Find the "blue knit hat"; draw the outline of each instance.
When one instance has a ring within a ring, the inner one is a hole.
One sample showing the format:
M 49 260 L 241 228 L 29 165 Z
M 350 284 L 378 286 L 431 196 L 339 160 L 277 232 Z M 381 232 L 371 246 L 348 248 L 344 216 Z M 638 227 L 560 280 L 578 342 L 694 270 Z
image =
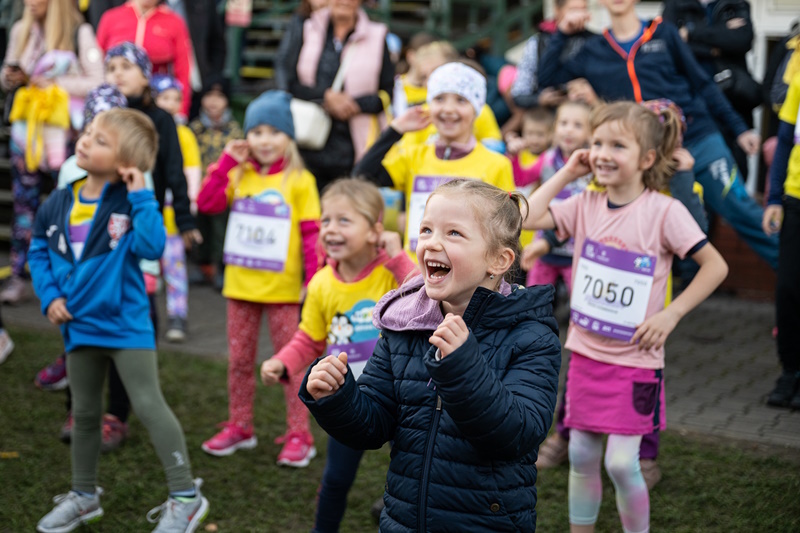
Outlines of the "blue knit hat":
M 183 86 L 177 79 L 170 75 L 164 74 L 156 74 L 153 75 L 150 83 L 151 87 L 155 93 L 157 95 L 167 90 L 174 89 L 181 93 L 183 92 Z
M 84 126 L 90 123 L 97 114 L 117 107 L 127 108 L 127 99 L 115 86 L 105 83 L 90 91 L 85 99 L 84 108 Z
M 293 119 L 290 108 L 291 96 L 286 92 L 273 90 L 264 92 L 250 103 L 246 110 L 244 120 L 244 131 L 246 135 L 252 129 L 260 125 L 268 125 L 286 134 L 293 139 L 295 134 L 294 129 Z
M 131 42 L 124 42 L 109 49 L 105 58 L 105 65 L 107 66 L 110 60 L 115 57 L 123 57 L 131 63 L 138 66 L 142 71 L 145 77 L 149 80 L 152 75 L 152 63 L 145 50 Z

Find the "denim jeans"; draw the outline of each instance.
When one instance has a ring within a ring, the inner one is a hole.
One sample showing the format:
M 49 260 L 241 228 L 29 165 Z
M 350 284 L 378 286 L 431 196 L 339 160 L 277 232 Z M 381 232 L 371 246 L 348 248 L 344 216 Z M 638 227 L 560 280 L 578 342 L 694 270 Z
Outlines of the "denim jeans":
M 715 133 L 686 146 L 695 159 L 694 171 L 696 179 L 704 188 L 703 196 L 707 207 L 725 219 L 751 248 L 775 270 L 778 264 L 778 236 L 766 236 L 762 228 L 763 209 L 749 196 L 741 179 L 733 157 L 725 143 L 721 134 Z
M 339 527 L 345 512 L 348 493 L 354 481 L 363 452 L 362 450 L 355 450 L 340 443 L 330 436 L 328 440 L 327 460 L 319 491 L 314 533 L 335 533 L 339 531 Z

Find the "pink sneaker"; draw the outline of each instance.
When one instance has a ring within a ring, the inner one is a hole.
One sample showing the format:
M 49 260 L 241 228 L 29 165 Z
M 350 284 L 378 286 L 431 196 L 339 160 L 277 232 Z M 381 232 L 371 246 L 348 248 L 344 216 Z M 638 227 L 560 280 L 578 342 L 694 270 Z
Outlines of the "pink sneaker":
M 103 416 L 102 427 L 102 433 L 101 452 L 106 453 L 113 451 L 120 447 L 124 440 L 127 438 L 128 428 L 127 424 L 114 415 L 108 413 Z
M 307 466 L 316 455 L 316 450 L 313 444 L 313 438 L 310 433 L 293 432 L 286 435 L 285 443 L 277 459 L 277 464 L 302 468 Z
M 248 431 L 243 429 L 235 424 L 230 422 L 224 422 L 218 426 L 224 428 L 213 437 L 202 444 L 202 449 L 207 453 L 216 456 L 227 456 L 232 454 L 239 449 L 252 449 L 256 447 L 257 443 L 257 437 L 253 435 L 252 428 Z
M 66 354 L 62 353 L 53 363 L 39 371 L 35 379 L 35 385 L 39 388 L 46 391 L 58 391 L 67 388 L 68 384 L 68 379 L 65 360 Z

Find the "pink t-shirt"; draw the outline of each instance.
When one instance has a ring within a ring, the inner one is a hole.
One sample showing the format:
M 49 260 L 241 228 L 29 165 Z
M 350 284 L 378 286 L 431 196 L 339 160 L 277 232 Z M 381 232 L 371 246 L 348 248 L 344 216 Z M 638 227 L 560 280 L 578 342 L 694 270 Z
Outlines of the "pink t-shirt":
M 650 317 L 664 308 L 668 275 L 670 275 L 673 254 L 682 258 L 706 237 L 685 207 L 677 200 L 648 189 L 630 204 L 614 209 L 608 207 L 607 193 L 587 190 L 562 202 L 550 206 L 559 238 L 574 237 L 575 251 L 573 258 L 573 294 L 597 289 L 596 280 L 586 275 L 586 270 L 577 270 L 582 254 L 596 254 L 598 250 L 606 250 L 605 257 L 638 258 L 628 262 L 631 266 L 613 270 L 622 282 L 613 285 L 613 292 L 608 292 L 608 283 L 599 282 L 600 290 L 597 295 L 614 302 L 618 307 L 631 302 L 633 289 L 626 289 L 627 285 L 634 286 L 633 279 L 640 280 L 652 276 L 652 286 L 648 300 L 641 302 L 645 317 Z M 599 330 L 598 321 L 579 320 L 586 328 L 571 319 L 565 347 L 592 359 L 614 365 L 653 369 L 664 368 L 664 348 L 641 351 L 626 340 L 596 333 L 592 329 Z M 607 330 L 624 330 L 608 326 Z M 577 317 L 573 309 L 572 318 Z M 608 264 L 615 266 L 612 259 Z

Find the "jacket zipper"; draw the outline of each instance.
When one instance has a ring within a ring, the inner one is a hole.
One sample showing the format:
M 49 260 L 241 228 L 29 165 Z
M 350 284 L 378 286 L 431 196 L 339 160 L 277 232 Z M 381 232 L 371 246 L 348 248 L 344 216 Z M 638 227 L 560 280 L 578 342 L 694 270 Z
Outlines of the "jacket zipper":
M 436 405 L 433 418 L 427 439 L 426 450 L 424 458 L 423 475 L 420 482 L 419 499 L 418 532 L 426 531 L 426 520 L 428 477 L 432 456 L 436 433 L 441 414 L 442 406 L 441 398 L 437 393 L 436 401 Z
M 432 459 L 436 433 L 440 419 L 442 410 L 442 403 L 441 398 L 437 392 L 436 403 L 433 419 L 429 430 L 424 458 L 422 477 L 420 482 L 419 497 L 418 532 L 426 531 L 426 522 L 427 500 L 428 478 Z M 478 307 L 467 325 L 470 327 L 477 322 L 482 315 L 484 310 L 488 304 L 488 298 L 484 298 Z

